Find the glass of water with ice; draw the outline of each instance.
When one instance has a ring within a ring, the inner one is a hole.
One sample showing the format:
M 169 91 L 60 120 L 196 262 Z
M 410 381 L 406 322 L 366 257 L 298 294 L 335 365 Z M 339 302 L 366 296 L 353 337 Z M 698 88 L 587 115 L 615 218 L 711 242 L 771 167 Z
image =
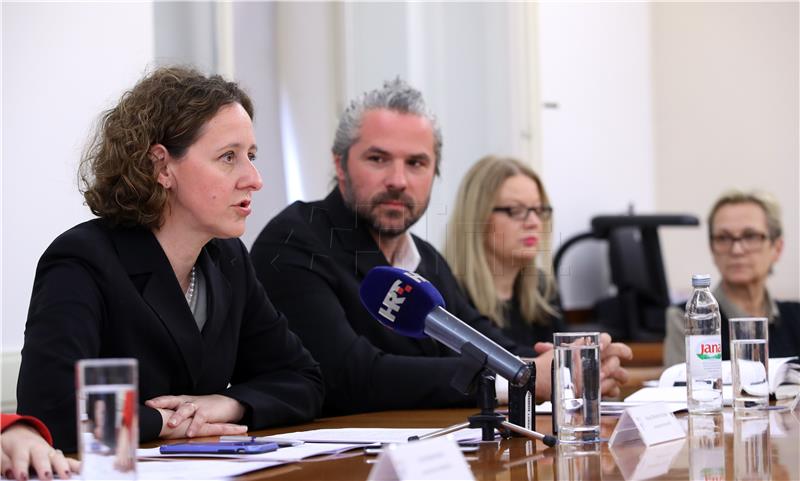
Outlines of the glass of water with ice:
M 733 387 L 733 401 L 734 411 L 740 413 L 763 410 L 769 402 L 768 357 L 768 318 L 733 318 L 729 320 L 731 364 Z
M 138 444 L 137 381 L 137 360 L 128 358 L 120 359 L 86 359 L 76 362 L 78 442 L 82 465 L 81 472 L 83 479 L 136 479 L 136 451 Z

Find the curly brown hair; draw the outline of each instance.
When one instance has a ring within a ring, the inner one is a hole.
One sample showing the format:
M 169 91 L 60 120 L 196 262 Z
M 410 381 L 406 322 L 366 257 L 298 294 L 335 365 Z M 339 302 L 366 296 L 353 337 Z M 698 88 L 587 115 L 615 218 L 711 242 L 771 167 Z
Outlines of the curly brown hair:
M 118 225 L 158 228 L 161 224 L 167 200 L 167 192 L 157 181 L 157 173 L 149 153 L 151 147 L 156 144 L 162 144 L 173 157 L 180 158 L 200 135 L 203 127 L 223 106 L 239 103 L 252 119 L 254 114 L 252 100 L 236 83 L 227 81 L 218 75 L 206 76 L 191 67 L 160 67 L 144 77 L 130 90 L 124 93 L 116 106 L 102 114 L 95 131 L 81 158 L 79 173 L 82 193 L 88 206 L 94 214 Z

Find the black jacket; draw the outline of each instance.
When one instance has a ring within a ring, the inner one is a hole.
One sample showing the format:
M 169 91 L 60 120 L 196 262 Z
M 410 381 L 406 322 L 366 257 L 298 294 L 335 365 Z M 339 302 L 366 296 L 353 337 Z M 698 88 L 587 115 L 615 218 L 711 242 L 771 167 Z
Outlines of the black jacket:
M 238 400 L 247 407 L 243 424 L 255 429 L 310 420 L 318 414 L 324 392 L 319 367 L 295 335 L 288 330 L 286 320 L 271 304 L 255 275 L 245 247 L 238 239 L 210 241 L 203 249 L 197 263 L 207 282 L 208 319 L 201 334 L 167 258 L 151 231 L 141 229 L 111 228 L 104 220 L 97 219 L 76 226 L 58 237 L 43 254 L 36 272 L 26 328 L 17 392 L 19 412 L 39 417 L 51 429 L 56 447 L 69 451 L 76 450 L 75 361 L 85 358 L 131 357 L 138 359 L 140 438 L 144 441 L 158 437 L 162 424 L 161 414 L 143 405 L 143 401 L 163 394 L 222 394 Z
M 375 320 L 362 305 L 359 296 L 360 282 L 371 268 L 388 264 L 368 230 L 344 203 L 336 188 L 325 200 L 311 203 L 295 202 L 272 220 L 258 236 L 251 253 L 257 274 L 276 306 L 287 315 L 290 325 L 321 365 L 326 388 L 326 398 L 322 413 L 333 415 L 380 410 L 441 407 L 473 402 L 450 386 L 450 382 L 464 361 L 445 346 L 431 339 L 420 340 L 404 337 L 388 329 Z M 422 259 L 417 272 L 429 280 L 441 293 L 450 312 L 508 349 L 521 355 L 532 356 L 534 351 L 517 346 L 474 309 L 460 290 L 443 257 L 428 242 L 413 237 Z

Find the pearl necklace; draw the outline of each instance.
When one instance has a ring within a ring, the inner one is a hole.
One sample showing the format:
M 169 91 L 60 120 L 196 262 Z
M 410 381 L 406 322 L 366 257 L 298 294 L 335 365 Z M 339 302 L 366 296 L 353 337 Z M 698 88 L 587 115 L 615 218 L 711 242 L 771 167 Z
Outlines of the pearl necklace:
M 194 296 L 196 285 L 196 268 L 197 267 L 193 266 L 190 273 L 190 280 L 188 288 L 185 294 L 186 301 L 191 307 Z

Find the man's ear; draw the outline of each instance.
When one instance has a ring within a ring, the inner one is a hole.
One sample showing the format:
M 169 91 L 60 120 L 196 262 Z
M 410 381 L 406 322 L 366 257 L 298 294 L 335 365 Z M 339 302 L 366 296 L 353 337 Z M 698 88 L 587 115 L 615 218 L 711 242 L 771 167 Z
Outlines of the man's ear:
M 343 180 L 345 176 L 344 175 L 344 169 L 342 165 L 342 156 L 340 155 L 334 155 L 333 158 L 334 160 L 336 176 L 339 181 Z
M 169 189 L 172 186 L 171 175 L 167 167 L 167 160 L 169 156 L 168 150 L 161 144 L 153 144 L 149 150 L 149 156 L 153 164 L 155 173 L 157 174 L 157 180 L 165 189 Z
M 341 192 L 345 192 L 344 188 L 346 176 L 345 168 L 342 163 L 342 155 L 333 155 L 334 162 L 337 182 Z

